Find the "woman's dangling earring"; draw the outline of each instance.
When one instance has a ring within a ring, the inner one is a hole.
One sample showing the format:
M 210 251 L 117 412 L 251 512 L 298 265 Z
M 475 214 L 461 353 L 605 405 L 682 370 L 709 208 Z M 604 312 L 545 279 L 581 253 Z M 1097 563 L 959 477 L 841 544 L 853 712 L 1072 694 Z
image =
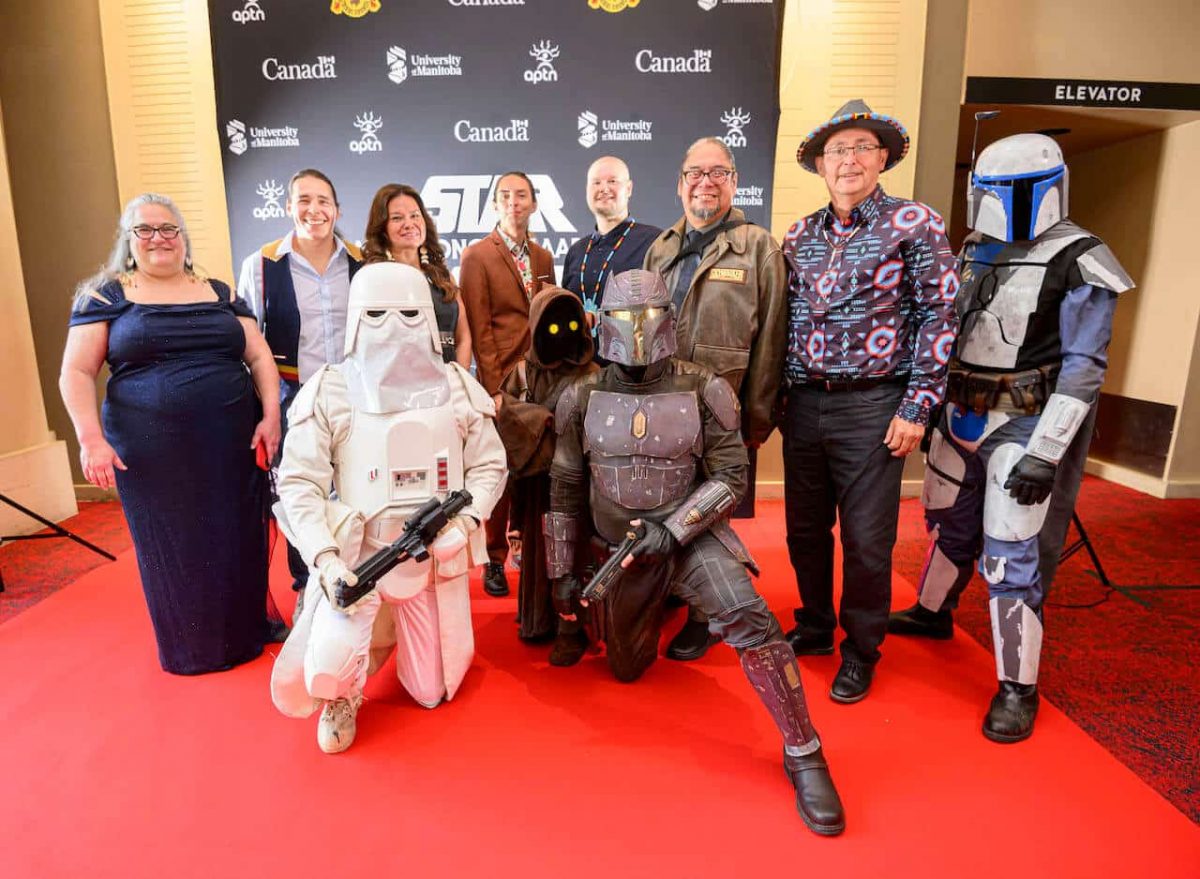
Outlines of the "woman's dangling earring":
M 124 262 L 124 266 L 127 271 L 131 271 L 136 268 L 136 262 L 134 257 L 131 252 L 126 258 Z
M 428 265 L 430 260 L 426 246 L 423 243 L 419 248 L 419 260 L 421 265 L 424 266 Z
M 187 273 L 193 273 L 193 261 L 190 255 L 186 255 L 184 262 L 184 268 Z

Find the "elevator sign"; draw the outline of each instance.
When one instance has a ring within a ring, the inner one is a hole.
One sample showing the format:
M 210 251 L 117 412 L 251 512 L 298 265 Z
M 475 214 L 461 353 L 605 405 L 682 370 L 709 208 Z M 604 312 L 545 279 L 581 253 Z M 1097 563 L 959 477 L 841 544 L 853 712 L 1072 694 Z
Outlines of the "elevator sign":
M 965 102 L 971 104 L 1009 104 L 1144 109 L 1200 110 L 1200 84 L 1005 77 L 968 77 Z

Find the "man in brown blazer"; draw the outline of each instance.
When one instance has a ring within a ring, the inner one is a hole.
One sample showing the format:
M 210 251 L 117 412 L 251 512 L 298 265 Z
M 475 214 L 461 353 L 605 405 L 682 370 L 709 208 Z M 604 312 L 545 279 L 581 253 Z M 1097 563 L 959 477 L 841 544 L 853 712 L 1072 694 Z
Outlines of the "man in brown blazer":
M 460 269 L 460 286 L 474 345 L 478 380 L 492 397 L 498 398 L 501 381 L 531 346 L 528 326 L 530 301 L 543 287 L 556 285 L 551 253 L 528 238 L 528 224 L 538 205 L 532 182 L 524 172 L 514 171 L 499 177 L 492 200 L 500 221 L 490 235 L 463 250 Z M 486 524 L 489 561 L 484 579 L 484 589 L 490 596 L 505 596 L 509 591 L 503 567 L 508 550 L 507 535 L 509 500 L 507 488 Z

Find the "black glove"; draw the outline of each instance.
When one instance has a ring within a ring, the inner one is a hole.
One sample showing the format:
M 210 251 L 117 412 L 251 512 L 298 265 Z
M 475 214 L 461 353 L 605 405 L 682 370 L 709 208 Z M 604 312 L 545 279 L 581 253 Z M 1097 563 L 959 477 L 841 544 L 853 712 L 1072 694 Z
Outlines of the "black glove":
M 662 562 L 670 558 L 679 547 L 679 543 L 668 529 L 659 523 L 649 520 L 633 520 L 641 522 L 645 530 L 645 536 L 635 547 L 631 552 L 635 565 L 649 565 Z
M 558 614 L 569 617 L 575 614 L 577 601 L 582 592 L 582 584 L 575 574 L 567 574 L 554 580 L 552 585 L 553 605 Z
M 1026 453 L 1012 469 L 1003 486 L 1021 505 L 1033 505 L 1043 502 L 1050 494 L 1054 484 L 1057 466 Z

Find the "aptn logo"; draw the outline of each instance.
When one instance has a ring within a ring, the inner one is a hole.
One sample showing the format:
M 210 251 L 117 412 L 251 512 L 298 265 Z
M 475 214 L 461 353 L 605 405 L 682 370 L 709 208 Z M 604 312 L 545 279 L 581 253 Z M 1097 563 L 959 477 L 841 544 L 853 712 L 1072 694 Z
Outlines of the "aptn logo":
M 256 219 L 265 220 L 283 218 L 287 215 L 279 201 L 285 193 L 285 188 L 271 179 L 263 181 L 257 188 L 256 192 L 263 200 L 263 204 L 253 210 L 253 215 Z
M 226 126 L 226 132 L 229 139 L 228 147 L 231 153 L 238 155 L 244 154 L 248 148 L 247 139 L 245 133 L 245 125 L 240 121 L 235 119 L 229 121 Z
M 534 84 L 557 81 L 558 75 L 552 63 L 560 54 L 559 46 L 551 44 L 548 40 L 544 40 L 540 43 L 534 44 L 528 54 L 538 62 L 534 70 L 526 70 L 523 77 L 525 81 Z
M 635 66 L 638 71 L 644 73 L 664 73 L 668 74 L 685 73 L 712 73 L 712 49 L 694 49 L 690 55 L 682 56 L 656 56 L 652 49 L 642 49 L 635 55 Z
M 361 132 L 361 137 L 356 140 L 349 142 L 349 149 L 353 152 L 360 155 L 364 153 L 382 151 L 383 147 L 377 133 L 382 126 L 382 119 L 378 117 L 370 110 L 355 118 L 354 126 Z
M 485 126 L 475 126 L 469 119 L 456 122 L 453 131 L 455 139 L 462 143 L 521 142 L 529 142 L 529 121 L 525 119 L 511 119 L 507 125 Z
M 596 115 L 589 110 L 585 110 L 579 114 L 577 122 L 579 133 L 578 141 L 582 147 L 589 148 L 594 147 L 598 140 L 598 120 Z
M 722 139 L 729 148 L 743 148 L 748 144 L 743 129 L 751 120 L 751 115 L 745 112 L 739 107 L 734 107 L 724 113 L 720 118 L 721 123 L 727 127 L 727 133 Z
M 243 25 L 250 22 L 257 22 L 266 20 L 266 13 L 259 5 L 262 0 L 245 0 L 243 8 L 239 10 L 234 9 L 231 13 L 232 20 Z

